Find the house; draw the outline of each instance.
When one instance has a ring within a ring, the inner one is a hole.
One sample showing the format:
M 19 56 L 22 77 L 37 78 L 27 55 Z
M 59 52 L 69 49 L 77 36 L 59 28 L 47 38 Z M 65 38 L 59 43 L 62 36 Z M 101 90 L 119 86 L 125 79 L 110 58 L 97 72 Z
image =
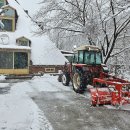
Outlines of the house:
M 5 26 L 2 28 L 0 28 L 0 74 L 22 74 L 37 73 L 40 71 L 48 73 L 54 73 L 58 72 L 59 69 L 62 69 L 62 67 L 67 60 L 66 59 L 56 47 L 55 44 L 50 41 L 49 37 L 45 35 L 40 37 L 34 36 L 33 31 L 37 27 L 34 27 L 33 23 L 30 18 L 19 4 L 14 0 L 0 0 L 0 17 L 1 23 Z

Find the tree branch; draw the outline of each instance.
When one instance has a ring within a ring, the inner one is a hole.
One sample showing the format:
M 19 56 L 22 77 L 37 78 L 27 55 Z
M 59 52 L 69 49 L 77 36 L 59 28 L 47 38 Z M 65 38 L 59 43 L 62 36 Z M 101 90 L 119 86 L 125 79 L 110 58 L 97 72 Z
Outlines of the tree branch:
M 70 4 L 74 6 L 78 9 L 79 9 L 80 13 L 81 12 L 83 11 L 79 8 L 79 6 L 74 4 L 73 2 L 66 0 L 65 1 L 65 2 Z
M 115 55 L 119 55 L 121 53 L 130 48 L 130 46 L 128 47 L 127 47 L 116 53 L 110 56 L 110 57 L 114 57 Z
M 70 29 L 69 28 L 59 27 L 55 27 L 51 29 L 62 29 L 68 31 L 80 33 L 85 33 L 83 31 Z

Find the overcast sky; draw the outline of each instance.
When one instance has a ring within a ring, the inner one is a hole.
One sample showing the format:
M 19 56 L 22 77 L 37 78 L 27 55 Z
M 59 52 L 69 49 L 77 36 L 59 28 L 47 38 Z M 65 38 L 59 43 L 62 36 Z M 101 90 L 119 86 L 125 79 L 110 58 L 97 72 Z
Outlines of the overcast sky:
M 39 2 L 43 0 L 17 0 L 20 4 L 25 10 L 29 10 L 28 11 L 31 16 L 33 15 L 40 9 L 41 5 L 37 3 L 39 3 Z

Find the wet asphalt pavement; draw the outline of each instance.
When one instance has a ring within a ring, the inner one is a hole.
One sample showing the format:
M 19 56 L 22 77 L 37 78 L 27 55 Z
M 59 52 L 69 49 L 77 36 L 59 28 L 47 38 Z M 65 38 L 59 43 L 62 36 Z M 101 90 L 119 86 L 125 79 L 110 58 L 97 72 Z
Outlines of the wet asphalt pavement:
M 55 130 L 130 130 L 130 113 L 129 111 L 115 110 L 108 109 L 104 107 L 91 107 L 89 104 L 89 100 L 82 95 L 76 94 L 75 92 L 67 91 L 61 91 L 59 92 L 41 92 L 31 98 L 34 100 L 34 101 L 44 113 L 47 118 L 51 124 L 54 129 Z

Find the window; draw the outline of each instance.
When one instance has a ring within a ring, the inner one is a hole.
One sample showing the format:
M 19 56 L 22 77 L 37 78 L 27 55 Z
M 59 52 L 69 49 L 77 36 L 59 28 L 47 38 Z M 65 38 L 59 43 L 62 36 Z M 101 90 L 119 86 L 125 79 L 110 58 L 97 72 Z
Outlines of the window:
M 28 66 L 28 53 L 24 52 L 14 52 L 0 51 L 0 69 L 14 69 L 12 68 L 18 69 L 27 68 Z M 14 62 L 13 60 L 14 58 Z
M 102 62 L 102 57 L 100 52 L 98 53 L 96 53 L 96 64 L 101 64 Z
M 14 55 L 14 68 L 17 69 L 27 68 L 28 66 L 28 54 L 24 52 L 15 52 Z
M 85 64 L 101 64 L 102 62 L 102 61 L 101 57 L 102 59 L 101 54 L 100 52 L 95 52 L 89 51 L 91 52 L 85 51 L 85 56 L 84 60 Z
M 55 72 L 55 68 L 45 68 L 45 72 Z
M 0 9 L 3 5 L 4 7 L 4 0 L 0 0 Z
M 2 22 L 4 25 L 4 29 L 2 29 L 6 31 L 10 31 L 14 32 L 16 28 L 16 24 L 18 17 L 16 10 L 8 5 L 6 6 L 4 6 L 2 7 L 4 15 L 0 15 L 0 18 Z
M 13 67 L 13 52 L 0 52 L 0 69 L 12 69 Z
M 90 56 L 89 52 L 85 52 L 84 60 L 85 64 L 89 64 L 90 62 Z
M 5 9 L 4 10 L 4 16 L 14 17 L 15 15 L 15 11 L 13 9 L 9 8 Z
M 28 46 L 28 41 L 26 40 L 19 40 L 19 45 L 24 46 Z
M 31 46 L 31 41 L 25 37 L 23 37 L 25 36 L 21 37 L 17 39 L 16 40 L 17 45 L 22 46 Z
M 83 51 L 79 51 L 79 63 L 83 63 Z
M 2 19 L 2 23 L 4 24 L 4 30 L 9 31 L 13 31 L 13 20 L 11 19 Z

